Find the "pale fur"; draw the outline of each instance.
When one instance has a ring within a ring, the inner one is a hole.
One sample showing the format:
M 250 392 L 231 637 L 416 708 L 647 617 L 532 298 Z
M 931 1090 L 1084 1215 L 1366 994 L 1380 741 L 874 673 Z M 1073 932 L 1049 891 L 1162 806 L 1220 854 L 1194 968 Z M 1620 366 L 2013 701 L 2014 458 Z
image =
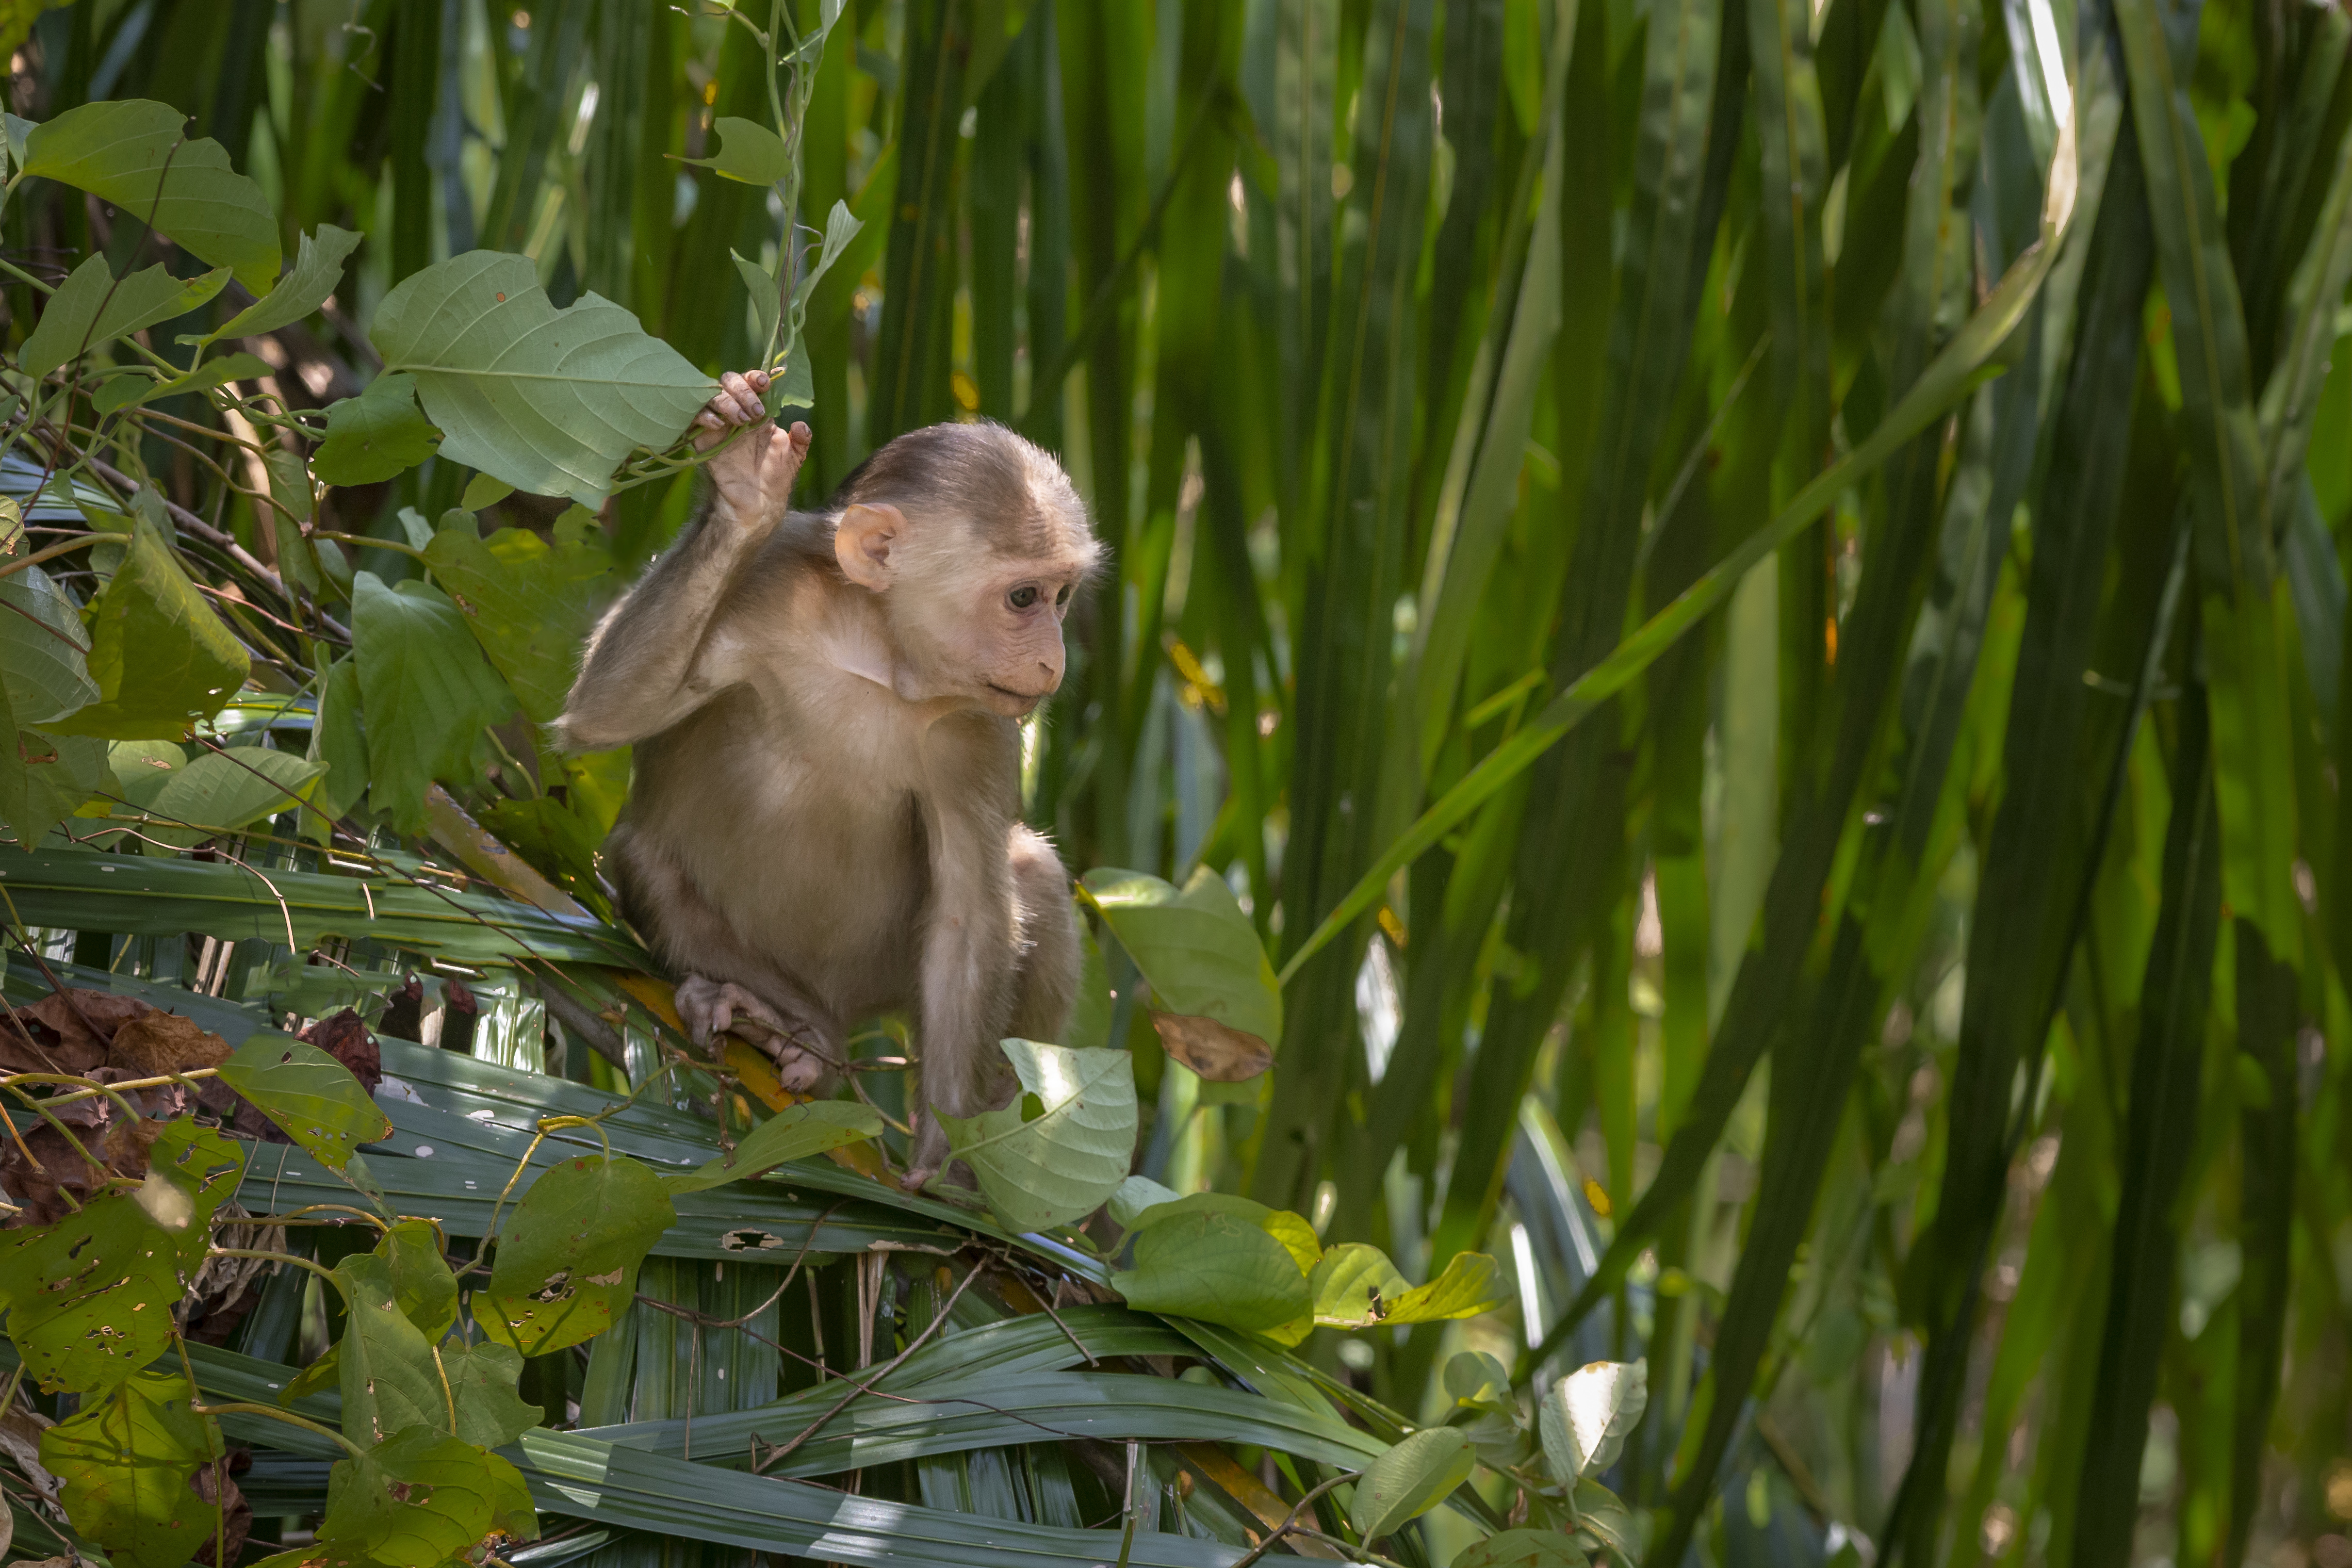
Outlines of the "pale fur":
M 923 1099 L 911 1181 L 930 1173 L 946 1154 L 931 1109 L 964 1117 L 1005 1102 L 1013 1084 L 997 1041 L 1008 1034 L 1049 1040 L 1059 1035 L 1076 989 L 1080 951 L 1066 872 L 1049 842 L 1019 822 L 1019 714 L 1058 684 L 1063 666 L 1056 594 L 1091 572 L 1097 549 L 1057 464 L 1023 441 L 1017 456 L 1052 472 L 1003 509 L 1030 521 L 1013 554 L 985 505 L 929 513 L 911 498 L 833 513 L 780 513 L 797 464 L 745 479 L 758 455 L 714 459 L 715 497 L 696 523 L 598 626 L 557 733 L 572 749 L 635 744 L 633 793 L 604 858 L 629 919 L 679 976 L 737 984 L 836 1062 L 859 1018 L 903 1011 L 915 1020 Z M 1005 595 L 1027 581 L 1046 584 L 1046 615 L 1013 611 Z M 887 531 L 883 561 L 857 552 L 863 529 Z

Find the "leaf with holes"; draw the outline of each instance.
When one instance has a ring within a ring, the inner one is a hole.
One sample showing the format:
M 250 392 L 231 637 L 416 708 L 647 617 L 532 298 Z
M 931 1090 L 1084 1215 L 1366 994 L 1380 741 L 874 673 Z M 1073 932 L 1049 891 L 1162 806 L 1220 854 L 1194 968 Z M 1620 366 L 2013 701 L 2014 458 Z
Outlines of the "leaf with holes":
M 1011 1106 L 969 1118 L 938 1117 L 955 1156 L 969 1163 L 997 1217 L 1019 1230 L 1027 1231 L 1076 1221 L 1102 1204 L 1128 1175 L 1139 1120 L 1131 1058 L 1123 1050 L 1076 1050 L 1009 1037 L 1001 1043 L 1024 1091 Z
M 664 1175 L 664 1184 L 671 1194 L 698 1192 L 762 1173 L 781 1164 L 879 1135 L 883 1125 L 879 1112 L 859 1103 L 835 1100 L 819 1100 L 786 1106 L 749 1133 L 732 1151 L 688 1173 Z
M 1222 879 L 1203 867 L 1181 892 L 1165 880 L 1139 872 L 1105 868 L 1089 871 L 1082 879 L 1082 893 L 1144 976 L 1158 1005 L 1152 1019 L 1171 1056 L 1213 1081 L 1240 1081 L 1265 1072 L 1281 1031 L 1281 1001 L 1273 969 L 1249 920 Z
M 600 1334 L 634 1299 L 635 1271 L 654 1244 L 677 1218 L 661 1177 L 632 1157 L 582 1156 L 551 1167 L 538 1176 L 503 1227 L 488 1291 L 474 1298 L 475 1321 L 490 1335 L 529 1356 L 560 1349 Z
M 178 1236 L 161 1227 L 143 1202 L 147 1189 L 100 1195 L 57 1225 L 7 1232 L 0 1242 L 0 1295 L 10 1302 L 6 1329 L 26 1368 L 44 1390 L 99 1394 L 116 1387 L 165 1352 L 173 1328 L 172 1308 L 184 1297 L 192 1270 L 183 1270 Z
M 478 249 L 452 258 L 404 279 L 379 305 L 371 334 L 389 370 L 412 373 L 427 418 L 445 432 L 441 457 L 494 476 L 523 490 L 602 505 L 619 462 L 636 447 L 664 448 L 679 439 L 715 386 L 669 346 L 647 335 L 631 312 L 590 292 L 568 309 L 558 311 L 539 285 L 535 263 L 527 258 Z
M 420 831 L 425 819 L 425 796 L 436 779 L 464 780 L 472 776 L 472 758 L 482 731 L 510 717 L 517 704 L 513 694 L 486 661 L 467 627 L 466 618 L 444 592 L 414 579 L 390 588 L 373 574 L 362 572 L 355 577 L 353 631 L 373 801 L 404 832 Z
M 159 231 L 199 259 L 232 268 L 238 280 L 257 295 L 268 292 L 277 281 L 282 258 L 277 221 L 258 184 L 234 171 L 224 147 L 211 138 L 187 138 L 187 115 L 167 104 L 142 100 L 87 103 L 67 110 L 29 132 L 24 149 L 24 174 L 47 177 L 90 193 Z
M 345 1258 L 334 1268 L 348 1308 L 344 1333 L 335 1345 L 342 1403 L 341 1418 L 347 1434 L 366 1447 L 419 1423 L 448 1431 L 454 1427 L 452 1399 L 431 1341 L 402 1310 L 390 1266 L 383 1258 L 369 1253 Z
M 301 237 L 295 265 L 261 297 L 204 341 L 261 335 L 301 321 L 326 303 L 341 280 L 345 262 L 363 236 L 331 225 L 320 225 L 315 234 Z
M 115 574 L 91 604 L 89 671 L 100 689 L 100 700 L 52 723 L 57 732 L 111 739 L 185 739 L 197 722 L 220 712 L 243 685 L 251 666 L 243 647 L 190 579 L 158 531 L 142 517 Z
M 350 1070 L 321 1048 L 287 1035 L 265 1032 L 253 1035 L 219 1068 L 219 1079 L 249 1101 L 299 1146 L 335 1172 L 343 1172 L 360 1146 L 389 1137 L 393 1123 Z
M 1359 1533 L 1367 1542 L 1390 1533 L 1438 1505 L 1469 1477 L 1477 1458 L 1465 1435 L 1451 1427 L 1434 1427 L 1414 1433 L 1382 1454 L 1356 1483 L 1350 1520 Z
M 340 400 L 327 409 L 327 437 L 312 456 L 311 470 L 321 482 L 342 487 L 386 480 L 434 456 L 441 437 L 416 403 L 415 378 L 402 373 L 377 376 L 358 395 Z
M 316 1552 L 382 1564 L 438 1565 L 470 1559 L 476 1548 L 498 1535 L 535 1540 L 538 1530 L 523 1479 L 508 1461 L 436 1428 L 419 1426 L 404 1431 L 354 1458 L 337 1462 L 330 1475 L 327 1509 L 319 1529 Z
M 27 375 L 44 376 L 90 350 L 145 327 L 182 316 L 209 301 L 228 281 L 229 272 L 224 268 L 192 279 L 176 279 L 160 263 L 117 280 L 102 255 L 93 255 L 75 269 L 47 301 L 41 318 L 22 349 L 22 363 Z
M 166 854 L 233 833 L 310 798 L 312 784 L 326 770 L 323 763 L 261 747 L 242 746 L 205 753 L 167 775 L 145 808 L 157 821 L 147 828 L 150 853 Z
M 107 1548 L 109 1561 L 124 1568 L 177 1568 L 212 1544 L 220 1512 L 189 1484 L 204 1463 L 222 1458 L 226 1452 L 216 1423 L 191 1409 L 191 1384 L 177 1372 L 140 1373 L 40 1435 L 40 1463 L 63 1481 L 62 1500 L 74 1529 Z

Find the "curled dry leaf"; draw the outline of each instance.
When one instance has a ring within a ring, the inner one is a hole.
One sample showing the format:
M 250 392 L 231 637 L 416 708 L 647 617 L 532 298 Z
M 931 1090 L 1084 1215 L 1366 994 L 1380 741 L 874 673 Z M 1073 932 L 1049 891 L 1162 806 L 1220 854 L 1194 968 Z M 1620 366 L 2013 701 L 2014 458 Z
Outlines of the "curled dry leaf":
M 0 1070 L 11 1072 L 59 1072 L 84 1076 L 107 1064 L 111 1040 L 123 1023 L 158 1010 L 141 999 L 89 989 L 69 989 L 14 1011 L 14 1023 L 0 1026 Z
M 19 1134 L 0 1146 L 0 1182 L 20 1207 L 0 1221 L 0 1228 L 30 1228 L 54 1224 L 102 1190 L 113 1177 L 142 1179 L 147 1174 L 149 1149 L 167 1123 L 154 1118 L 123 1119 L 103 1097 L 65 1108 L 70 1112 L 96 1107 L 74 1130 L 74 1136 L 100 1164 L 94 1167 L 54 1124 L 26 1119 Z
M 148 1078 L 217 1066 L 231 1051 L 223 1037 L 203 1028 L 192 1018 L 152 1008 L 123 1022 L 116 1031 L 110 1047 L 110 1065 L 134 1078 Z
M 1217 1082 L 1240 1082 L 1257 1077 L 1269 1069 L 1274 1057 L 1265 1039 L 1204 1016 L 1153 1011 L 1150 1017 L 1170 1056 L 1205 1079 Z

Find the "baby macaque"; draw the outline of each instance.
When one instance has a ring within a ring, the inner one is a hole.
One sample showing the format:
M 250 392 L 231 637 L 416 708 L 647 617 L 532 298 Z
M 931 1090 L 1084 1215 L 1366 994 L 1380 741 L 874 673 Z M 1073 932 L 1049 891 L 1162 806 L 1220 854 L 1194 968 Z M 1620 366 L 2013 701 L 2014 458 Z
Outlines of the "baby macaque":
M 1077 985 L 1079 945 L 1067 875 L 1052 845 L 1020 822 L 1019 722 L 1058 688 L 1065 669 L 1061 622 L 1100 553 L 1072 484 L 1051 455 L 994 424 L 944 424 L 899 436 L 853 471 L 824 511 L 791 512 L 788 500 L 810 440 L 805 424 L 782 433 L 761 411 L 765 375 L 729 374 L 698 422 L 703 447 L 731 441 L 708 463 L 709 498 L 679 540 L 598 626 L 556 732 L 576 751 L 634 743 L 635 785 L 606 856 L 627 917 L 680 977 L 677 1008 L 698 1044 L 728 1027 L 761 1039 L 789 1088 L 809 1089 L 845 1060 L 847 1028 L 862 1017 L 902 1009 L 915 1018 L 921 1077 L 910 1189 L 937 1173 L 949 1151 L 932 1110 L 963 1117 L 1008 1102 L 1013 1085 L 1000 1037 L 1056 1038 Z

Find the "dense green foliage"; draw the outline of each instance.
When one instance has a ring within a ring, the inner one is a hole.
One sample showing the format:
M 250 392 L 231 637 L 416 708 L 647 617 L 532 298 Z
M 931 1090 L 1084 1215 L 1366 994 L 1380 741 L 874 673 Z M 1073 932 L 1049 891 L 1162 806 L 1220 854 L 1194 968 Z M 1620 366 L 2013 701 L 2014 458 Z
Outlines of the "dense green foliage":
M 1640 1562 L 2352 1565 L 2352 1005 L 2344 531 L 2352 525 L 2352 19 L 2296 0 L 804 0 L 679 11 L 630 0 L 89 0 L 0 10 L 20 42 L 6 143 L 2 733 L 9 999 L 8 1331 L 48 1431 L 4 1449 L 17 1555 L 87 1540 L 170 1568 L 229 1525 L 221 1443 L 257 1446 L 236 1485 L 300 1560 L 440 1562 L 504 1535 L 516 1563 L 799 1554 L 834 1562 L 1234 1563 L 1256 1543 L 1415 1563 Z M 691 504 L 685 425 L 717 372 L 763 363 L 815 429 L 809 505 L 892 434 L 977 414 L 1062 453 L 1115 563 L 1072 621 L 1071 679 L 1027 738 L 1026 804 L 1086 877 L 1089 985 L 1065 1040 L 1007 1046 L 1027 1094 L 953 1131 L 978 1194 L 898 1194 L 905 1029 L 878 1021 L 838 1101 L 791 1109 L 748 1046 L 697 1058 L 595 868 L 628 763 L 545 745 L 583 634 Z

